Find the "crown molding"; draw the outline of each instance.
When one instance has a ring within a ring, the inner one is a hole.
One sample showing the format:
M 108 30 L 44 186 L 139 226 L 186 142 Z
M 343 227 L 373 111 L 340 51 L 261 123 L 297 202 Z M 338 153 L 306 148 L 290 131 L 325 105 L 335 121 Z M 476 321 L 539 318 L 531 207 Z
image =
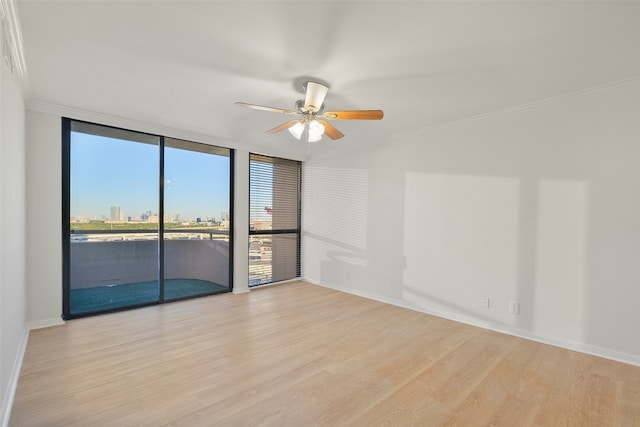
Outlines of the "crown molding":
M 293 160 L 306 161 L 308 157 L 307 149 L 302 149 L 294 151 L 281 149 L 277 147 L 265 147 L 220 137 L 144 122 L 76 108 L 37 100 L 29 99 L 26 104 L 26 110 L 58 116 L 136 131 L 180 139 L 233 149 L 244 150 L 250 152 L 285 158 Z
M 600 85 L 563 94 L 513 106 L 493 111 L 479 114 L 447 122 L 436 124 L 419 129 L 400 133 L 395 136 L 409 136 L 437 130 L 443 128 L 471 125 L 469 124 L 479 123 L 514 114 L 539 109 L 548 105 L 563 102 L 597 93 L 608 89 L 632 87 L 640 87 L 640 76 L 636 76 L 631 78 L 607 83 Z
M 26 109 L 30 111 L 37 112 L 110 126 L 141 132 L 146 133 L 206 143 L 213 145 L 224 145 L 224 147 L 246 149 L 248 145 L 223 138 L 219 138 L 199 133 L 176 129 L 168 127 L 110 115 L 102 113 L 80 109 L 73 107 L 31 99 L 27 102 Z
M 23 45 L 22 33 L 15 0 L 0 0 L 0 13 L 2 24 L 3 38 L 7 37 L 6 43 L 10 51 L 9 54 L 11 57 L 12 74 L 16 72 L 21 81 L 26 92 L 29 92 L 28 77 Z

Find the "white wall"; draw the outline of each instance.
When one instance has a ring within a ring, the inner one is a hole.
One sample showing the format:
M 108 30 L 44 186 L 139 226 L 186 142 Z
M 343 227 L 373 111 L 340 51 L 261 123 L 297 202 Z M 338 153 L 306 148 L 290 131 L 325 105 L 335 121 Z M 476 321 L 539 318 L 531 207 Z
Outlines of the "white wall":
M 31 327 L 49 326 L 61 323 L 62 305 L 62 286 L 61 193 L 62 184 L 61 171 L 61 118 L 52 115 L 27 111 L 26 121 L 27 159 L 27 219 L 29 226 L 27 230 L 27 297 L 28 305 L 27 318 Z
M 633 363 L 640 364 L 640 341 L 636 330 L 640 322 L 640 193 L 640 80 L 613 85 L 401 136 L 381 147 L 378 143 L 357 151 L 338 150 L 313 157 L 304 165 L 303 276 L 310 281 L 470 323 Z M 520 315 L 507 312 L 509 300 L 520 302 Z M 490 308 L 481 308 L 480 297 L 490 297 Z
M 4 425 L 7 421 L 27 337 L 26 322 L 25 275 L 25 165 L 24 104 L 19 76 L 12 76 L 4 60 L 0 56 L 0 103 L 0 262 L 0 397 L 2 404 L 0 415 L 0 421 Z

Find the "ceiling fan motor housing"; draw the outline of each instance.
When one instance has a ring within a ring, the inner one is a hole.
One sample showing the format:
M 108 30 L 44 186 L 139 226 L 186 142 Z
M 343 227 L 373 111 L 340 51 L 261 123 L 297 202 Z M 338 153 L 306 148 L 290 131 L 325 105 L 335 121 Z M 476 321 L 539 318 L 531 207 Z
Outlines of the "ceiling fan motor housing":
M 307 82 L 305 90 L 306 92 L 303 111 L 306 112 L 316 113 L 320 111 L 323 105 L 326 96 L 328 91 L 328 87 L 319 83 L 313 82 L 309 81 L 311 82 Z
M 303 100 L 297 100 L 295 104 L 296 109 L 301 115 L 305 116 L 316 115 L 321 115 L 324 110 L 325 105 L 323 103 L 321 106 L 318 110 L 314 111 L 307 111 L 305 108 L 305 101 Z

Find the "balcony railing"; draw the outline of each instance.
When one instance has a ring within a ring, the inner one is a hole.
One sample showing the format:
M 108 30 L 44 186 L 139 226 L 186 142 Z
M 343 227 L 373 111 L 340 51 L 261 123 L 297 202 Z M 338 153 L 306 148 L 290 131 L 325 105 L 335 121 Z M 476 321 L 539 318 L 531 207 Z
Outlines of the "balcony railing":
M 133 229 L 135 230 L 72 230 L 70 241 L 70 289 L 77 289 L 152 281 L 158 279 L 158 233 L 152 230 Z M 164 230 L 164 279 L 193 279 L 209 281 L 229 287 L 229 231 L 195 228 Z

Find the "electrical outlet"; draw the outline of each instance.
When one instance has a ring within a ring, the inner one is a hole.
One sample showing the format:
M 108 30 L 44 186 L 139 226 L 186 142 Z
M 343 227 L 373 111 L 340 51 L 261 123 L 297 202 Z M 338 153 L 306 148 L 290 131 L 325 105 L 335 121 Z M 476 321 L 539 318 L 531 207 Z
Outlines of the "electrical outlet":
M 513 314 L 518 315 L 520 306 L 519 302 L 513 301 L 509 301 L 509 312 Z
M 490 301 L 489 297 L 481 297 L 481 306 L 485 308 L 489 308 L 489 301 Z

